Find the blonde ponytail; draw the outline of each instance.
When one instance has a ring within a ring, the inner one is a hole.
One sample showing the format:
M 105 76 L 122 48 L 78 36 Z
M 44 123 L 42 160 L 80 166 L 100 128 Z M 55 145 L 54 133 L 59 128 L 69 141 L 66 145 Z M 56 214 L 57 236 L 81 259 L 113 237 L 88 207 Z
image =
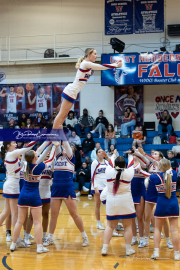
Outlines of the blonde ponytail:
M 81 62 L 89 55 L 87 54 L 91 54 L 94 50 L 94 48 L 87 48 L 85 51 L 85 56 L 84 57 L 80 57 L 77 62 L 75 66 L 76 69 L 79 69 L 80 67 Z
M 28 163 L 32 163 L 32 159 L 33 160 L 35 156 L 35 152 L 33 150 L 29 150 L 29 151 L 25 153 L 25 159 Z M 28 180 L 29 180 L 29 175 L 30 169 L 28 165 L 27 163 L 26 170 L 24 173 L 25 179 Z
M 80 67 L 81 62 L 86 58 L 84 57 L 80 57 L 77 62 L 75 66 L 76 69 L 79 69 Z
M 26 167 L 26 171 L 24 173 L 25 179 L 28 180 L 29 180 L 29 171 L 30 169 L 28 165 Z
M 168 171 L 169 169 L 170 171 L 171 165 L 170 161 L 165 158 L 164 158 L 160 160 L 159 164 L 162 169 L 164 172 L 163 177 L 165 185 L 166 191 L 166 197 L 170 199 L 171 197 L 171 190 L 172 176 L 170 172 L 169 173 L 165 171 Z M 165 176 L 166 174 L 166 178 Z
M 170 199 L 171 197 L 171 188 L 172 178 L 170 174 L 167 174 L 166 187 L 166 197 Z

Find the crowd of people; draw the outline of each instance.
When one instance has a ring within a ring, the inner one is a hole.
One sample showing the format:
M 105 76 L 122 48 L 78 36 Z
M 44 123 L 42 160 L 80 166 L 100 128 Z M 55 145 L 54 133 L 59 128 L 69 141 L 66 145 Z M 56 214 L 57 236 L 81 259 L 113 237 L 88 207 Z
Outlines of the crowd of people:
M 97 229 L 101 230 L 105 230 L 102 250 L 101 255 L 108 255 L 108 247 L 112 236 L 122 236 L 115 230 L 123 228 L 126 247 L 126 255 L 134 254 L 135 252 L 132 246 L 137 244 L 139 248 L 144 248 L 149 246 L 149 242 L 150 222 L 155 227 L 154 240 L 154 252 L 151 258 L 156 259 L 159 257 L 159 250 L 162 228 L 164 228 L 166 242 L 169 249 L 174 249 L 174 260 L 180 260 L 178 226 L 179 207 L 176 195 L 176 189 L 177 173 L 173 169 L 169 160 L 165 158 L 161 152 L 153 150 L 150 155 L 144 152 L 142 148 L 133 146 L 124 153 L 128 155 L 128 167 L 124 157 L 119 155 L 113 143 L 107 153 L 102 149 L 100 143 L 97 142 L 92 154 L 96 154 L 96 158 L 92 162 L 91 167 L 85 162 L 76 170 L 75 152 L 75 146 L 71 145 L 66 139 L 62 141 L 62 145 L 58 142 L 45 142 L 36 148 L 36 142 L 25 143 L 17 148 L 16 142 L 3 142 L 1 149 L 1 156 L 6 167 L 7 174 L 7 178 L 3 188 L 3 197 L 5 197 L 5 206 L 3 211 L 0 216 L 0 225 L 11 215 L 11 222 L 14 229 L 10 250 L 13 251 L 18 247 L 29 247 L 31 236 L 30 231 L 34 222 L 35 236 L 37 247 L 37 253 L 48 252 L 47 246 L 53 245 L 53 237 L 62 201 L 64 201 L 77 227 L 81 233 L 84 247 L 89 245 L 88 238 L 82 220 L 77 211 L 76 202 L 76 196 L 80 196 L 81 190 L 93 194 L 95 203 L 95 214 L 97 222 Z M 101 215 L 100 210 L 101 202 L 106 204 L 107 225 L 104 227 L 100 220 Z M 79 193 L 75 194 L 73 179 L 75 170 L 76 172 L 76 177 L 79 183 Z M 137 237 L 135 217 L 137 218 L 139 233 L 139 242 Z M 25 239 L 21 239 L 20 232 L 23 225 L 24 227 Z M 170 228 L 173 244 L 171 243 L 169 235 L 169 226 L 166 218 L 169 218 Z M 91 186 L 89 189 L 85 187 L 85 182 L 89 182 Z M 31 210 L 31 214 L 27 218 L 28 206 Z M 86 141 L 89 141 L 91 134 L 88 132 Z M 41 215 L 43 218 L 43 233 L 41 225 Z M 51 208 L 50 224 L 48 221 L 48 217 Z M 11 239 L 9 235 L 10 231 L 8 226 L 8 241 Z M 117 224 L 120 220 L 122 225 Z M 47 233 L 49 226 L 49 235 Z M 50 192 L 51 183 L 52 187 Z
M 159 256 L 159 250 L 162 230 L 163 226 L 167 247 L 174 250 L 174 260 L 180 260 L 178 227 L 179 207 L 176 192 L 177 173 L 171 167 L 171 162 L 159 151 L 151 151 L 151 155 L 145 153 L 142 147 L 147 135 L 142 127 L 136 127 L 136 115 L 134 111 L 127 107 L 121 130 L 121 135 L 123 139 L 133 134 L 133 147 L 124 152 L 128 157 L 128 166 L 124 157 L 119 155 L 115 148 L 116 142 L 116 136 L 114 128 L 103 115 L 103 111 L 101 110 L 95 124 L 93 117 L 89 115 L 87 109 L 83 109 L 83 114 L 76 122 L 74 115 L 70 110 L 83 86 L 91 75 L 93 70 L 103 70 L 122 67 L 122 61 L 118 59 L 117 63 L 100 65 L 94 63 L 97 57 L 96 51 L 92 48 L 88 48 L 76 64 L 77 72 L 74 82 L 66 87 L 62 94 L 63 100 L 58 115 L 49 121 L 49 127 L 56 129 L 62 129 L 64 124 L 66 136 L 59 142 L 45 142 L 40 144 L 36 151 L 32 150 L 38 142 L 32 142 L 18 146 L 14 141 L 4 142 L 1 148 L 1 156 L 6 168 L 7 176 L 3 188 L 3 196 L 5 200 L 4 210 L 0 215 L 0 225 L 11 215 L 11 222 L 14 229 L 10 250 L 14 251 L 17 247 L 28 247 L 31 237 L 30 233 L 33 221 L 38 253 L 48 252 L 47 246 L 54 244 L 53 238 L 61 205 L 63 200 L 82 237 L 82 247 L 89 246 L 89 240 L 84 228 L 83 222 L 77 210 L 76 197 L 80 195 L 82 190 L 93 194 L 95 203 L 95 215 L 97 222 L 97 229 L 104 230 L 103 246 L 101 251 L 101 255 L 108 255 L 108 247 L 112 236 L 120 236 L 116 231 L 123 226 L 126 249 L 126 255 L 130 256 L 136 252 L 131 246 L 136 245 L 140 248 L 145 248 L 149 246 L 149 239 L 150 223 L 155 230 L 154 235 L 154 251 L 151 258 L 156 260 Z M 28 128 L 33 125 L 37 128 L 48 128 L 40 112 L 33 124 L 28 118 L 28 124 L 23 115 L 20 127 Z M 164 124 L 169 136 L 172 131 L 168 114 L 164 113 L 160 125 Z M 102 201 L 106 206 L 106 212 L 107 224 L 105 228 L 101 222 L 101 216 L 100 209 Z M 105 135 L 104 144 L 105 152 L 99 142 L 94 143 L 91 135 L 97 133 L 100 139 Z M 75 172 L 79 183 L 79 194 L 75 194 L 73 179 Z M 20 232 L 23 225 L 25 229 L 25 240 L 21 238 Z M 85 183 L 91 177 L 91 185 L 89 189 L 85 187 Z M 139 233 L 139 242 L 137 236 L 135 218 L 137 218 Z M 81 146 L 80 136 L 83 136 L 83 131 L 86 137 Z M 47 218 L 50 208 L 51 210 L 50 224 Z M 164 131 L 162 126 L 159 127 L 159 136 Z M 43 221 L 43 234 L 41 224 L 41 217 L 44 212 Z M 169 235 L 169 223 L 172 237 L 172 244 Z M 32 211 L 27 220 L 28 207 Z M 85 158 L 87 162 L 81 163 L 81 156 Z M 179 148 L 175 148 L 173 153 L 178 153 Z M 52 173 L 53 177 L 52 187 L 50 192 Z M 133 86 L 129 90 L 134 95 Z M 89 159 L 90 149 L 93 150 Z M 132 98 L 130 92 L 128 98 Z M 120 220 L 122 225 L 118 226 Z M 47 233 L 49 224 L 49 235 Z

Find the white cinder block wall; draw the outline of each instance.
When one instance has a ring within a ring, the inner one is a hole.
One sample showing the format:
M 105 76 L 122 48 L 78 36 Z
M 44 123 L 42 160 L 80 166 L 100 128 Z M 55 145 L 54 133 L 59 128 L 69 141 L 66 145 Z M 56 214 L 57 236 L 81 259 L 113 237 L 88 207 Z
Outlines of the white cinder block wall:
M 110 36 L 104 36 L 104 0 L 21 0 L 0 0 L 1 7 L 0 10 L 0 36 L 16 36 L 50 34 L 60 33 L 97 32 L 102 32 L 103 42 L 103 53 L 109 53 L 113 52 L 109 44 Z M 54 64 L 52 65 L 16 66 L 5 67 L 7 76 L 7 83 L 34 82 L 72 82 L 76 71 L 73 64 Z M 81 96 L 81 113 L 85 106 L 93 117 L 97 116 L 99 109 L 103 109 L 108 120 L 113 124 L 114 116 L 114 92 L 112 88 L 108 87 L 101 87 L 101 81 L 100 72 L 96 71 L 93 82 L 89 82 L 83 89 Z M 163 39 L 166 33 L 156 34 L 151 34 L 116 36 L 125 42 L 127 46 L 136 43 L 123 52 L 143 52 L 152 51 L 163 46 Z M 162 86 L 144 86 L 144 121 L 156 120 L 153 101 L 155 93 L 160 89 L 164 89 L 168 90 L 175 89 L 178 93 L 180 89 L 179 85 L 166 85 Z M 180 0 L 165 0 L 165 25 L 179 23 L 180 4 Z M 175 44 L 180 44 L 180 37 L 167 37 L 171 43 L 167 49 L 171 50 L 175 50 Z M 41 45 L 41 41 L 43 45 L 50 44 L 49 38 L 37 38 L 34 40 L 34 44 Z M 76 35 L 69 36 L 69 42 L 75 43 L 79 43 Z M 21 38 L 21 45 L 25 47 L 29 40 Z M 176 130 L 180 130 L 180 123 L 176 121 L 174 124 Z M 14 45 L 20 43 L 20 39 L 14 39 Z

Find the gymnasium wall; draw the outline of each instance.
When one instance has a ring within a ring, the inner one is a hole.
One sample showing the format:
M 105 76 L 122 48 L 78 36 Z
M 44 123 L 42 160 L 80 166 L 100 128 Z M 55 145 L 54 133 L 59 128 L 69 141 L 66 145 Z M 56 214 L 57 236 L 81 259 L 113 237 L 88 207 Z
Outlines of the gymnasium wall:
M 104 32 L 104 0 L 35 0 L 1 0 L 0 19 L 0 36 L 16 36 L 48 34 L 62 33 L 93 32 Z M 6 83 L 35 82 L 72 82 L 75 76 L 75 71 L 74 64 L 64 64 L 17 66 L 13 66 L 5 67 L 7 76 Z M 83 89 L 81 93 L 81 112 L 86 107 L 91 115 L 96 117 L 99 109 L 103 109 L 108 120 L 113 123 L 114 115 L 114 90 L 109 87 L 101 87 L 101 82 L 100 71 L 95 71 L 94 81 L 88 83 Z M 129 47 L 123 52 L 145 52 L 155 50 L 163 46 L 163 39 L 166 33 L 151 34 L 116 36 L 125 42 L 128 47 L 131 44 L 137 44 Z M 144 121 L 155 121 L 156 119 L 154 112 L 153 101 L 154 95 L 158 89 L 175 89 L 179 91 L 180 85 L 164 85 L 160 86 L 144 86 Z M 180 0 L 165 0 L 165 25 L 179 23 L 180 4 Z M 103 53 L 110 53 L 112 50 L 109 44 L 110 36 L 103 36 Z M 175 50 L 175 44 L 180 44 L 180 37 L 168 37 L 170 44 L 167 50 Z M 69 42 L 76 43 L 76 34 L 69 37 Z M 176 130 L 180 130 L 180 123 L 176 122 L 174 124 Z M 41 43 L 40 38 L 34 39 L 34 43 Z M 22 44 L 26 45 L 26 41 L 21 39 Z

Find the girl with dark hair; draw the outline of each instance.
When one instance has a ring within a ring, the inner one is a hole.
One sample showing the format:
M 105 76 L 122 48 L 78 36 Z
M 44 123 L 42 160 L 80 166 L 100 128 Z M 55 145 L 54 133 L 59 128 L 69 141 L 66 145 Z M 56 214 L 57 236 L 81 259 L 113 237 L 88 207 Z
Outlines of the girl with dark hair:
M 24 113 L 23 112 L 21 118 L 18 122 L 18 124 L 21 129 L 24 129 L 26 124 L 27 118 L 26 114 Z
M 122 219 L 124 230 L 124 235 L 126 246 L 126 255 L 130 255 L 136 252 L 131 248 L 132 232 L 132 219 L 136 217 L 136 215 L 133 201 L 130 188 L 131 181 L 134 175 L 134 171 L 133 167 L 126 169 L 126 162 L 123 156 L 118 156 L 114 161 L 112 156 L 111 161 L 112 167 L 109 166 L 106 170 L 107 187 L 106 208 L 107 225 L 104 234 L 103 247 L 101 251 L 101 255 L 108 255 L 108 248 L 110 241 L 112 237 L 113 231 L 118 223 L 119 219 Z
M 178 221 L 179 213 L 179 204 L 176 195 L 176 187 L 177 173 L 171 169 L 171 164 L 169 160 L 165 159 L 161 159 L 159 163 L 159 167 L 160 173 L 156 174 L 150 176 L 150 180 L 156 188 L 158 193 L 158 197 L 156 209 L 154 214 L 155 218 L 155 222 L 154 243 L 154 252 L 151 258 L 156 260 L 159 256 L 159 249 L 161 237 L 161 233 L 162 227 L 165 221 L 165 218 L 169 218 L 170 228 L 172 237 L 172 241 L 174 246 L 174 260 L 180 260 L 179 245 Z
M 77 123 L 77 118 L 74 117 L 74 111 L 70 110 L 72 111 L 69 111 L 68 116 L 66 119 L 65 123 L 66 123 L 67 128 L 68 128 L 72 131 L 73 130 L 74 131 L 75 130 L 74 127 Z
M 114 154 L 116 158 L 120 155 L 119 154 L 117 150 L 116 148 L 115 150 L 115 146 L 112 144 L 111 143 L 108 153 L 107 151 L 107 155 L 109 158 L 110 159 L 113 155 Z
M 169 110 L 164 110 L 159 121 L 158 129 L 158 133 L 160 137 L 164 131 L 165 132 L 168 133 L 169 137 L 170 136 L 173 130 L 172 125 L 172 119 L 168 111 Z
M 27 117 L 25 127 L 25 129 L 34 129 L 34 125 L 32 123 L 31 118 Z
M 136 119 L 137 121 L 136 115 L 132 110 L 132 109 L 128 107 L 125 111 L 129 113 L 128 117 L 124 118 L 126 119 L 126 123 L 121 124 L 121 134 L 122 138 L 124 138 L 128 137 L 128 136 L 130 133 L 130 128 L 132 133 L 132 129 L 133 131 L 135 124 L 136 126 Z M 133 130 L 132 128 L 133 126 Z
M 1 156 L 6 168 L 6 180 L 3 186 L 3 197 L 5 197 L 4 209 L 0 216 L 0 225 L 3 225 L 2 224 L 7 217 L 11 214 L 12 220 L 12 225 L 14 229 L 17 219 L 18 213 L 18 209 L 17 204 L 20 192 L 20 183 L 19 185 L 20 177 L 20 169 L 21 171 L 20 163 L 18 157 L 23 154 L 24 154 L 31 149 L 32 149 L 36 142 L 30 142 L 27 146 L 22 148 L 23 149 L 17 149 L 16 150 L 17 146 L 16 142 L 12 141 L 5 141 L 4 143 L 3 141 L 3 145 L 1 148 Z M 26 245 L 20 236 L 18 234 L 17 239 L 17 245 L 21 247 L 26 247 Z
M 98 132 L 99 134 L 99 138 L 102 138 L 102 134 L 104 131 L 104 134 L 106 130 L 108 125 L 108 119 L 107 121 L 106 117 L 103 116 L 103 110 L 100 110 L 99 113 L 99 117 L 96 118 L 96 126 L 94 130 L 90 131 L 92 133 Z
M 95 143 L 91 135 L 91 133 L 88 133 L 87 136 L 87 138 L 83 140 L 82 145 L 82 150 L 84 154 L 86 154 L 91 151 L 95 148 Z
M 21 192 L 19 197 L 18 204 L 19 207 L 18 212 L 18 219 L 14 229 L 13 236 L 13 240 L 9 250 L 13 251 L 16 249 L 16 243 L 28 211 L 28 207 L 30 207 L 34 223 L 35 229 L 35 236 L 37 244 L 37 253 L 42 253 L 50 251 L 42 246 L 42 230 L 41 226 L 42 206 L 42 202 L 39 193 L 39 183 L 41 175 L 45 168 L 47 168 L 53 162 L 55 155 L 55 148 L 60 145 L 57 142 L 56 146 L 53 146 L 51 152 L 49 160 L 42 163 L 37 164 L 38 162 L 38 156 L 36 152 L 32 150 L 28 151 L 25 155 L 25 160 L 27 161 L 27 165 L 24 173 L 25 181 Z
M 115 131 L 113 125 L 111 124 L 109 124 L 107 129 L 105 133 L 104 147 L 105 151 L 109 151 L 108 150 L 110 144 L 114 144 L 115 146 L 116 142 Z
M 81 196 L 81 190 L 85 191 L 83 192 L 88 192 L 89 190 L 89 189 L 85 187 L 85 182 L 90 182 L 91 175 L 90 168 L 89 170 L 88 166 L 86 162 L 84 162 L 83 161 L 82 166 L 76 173 L 77 182 L 79 183 L 79 192 L 75 194 L 77 195 L 75 196 Z

